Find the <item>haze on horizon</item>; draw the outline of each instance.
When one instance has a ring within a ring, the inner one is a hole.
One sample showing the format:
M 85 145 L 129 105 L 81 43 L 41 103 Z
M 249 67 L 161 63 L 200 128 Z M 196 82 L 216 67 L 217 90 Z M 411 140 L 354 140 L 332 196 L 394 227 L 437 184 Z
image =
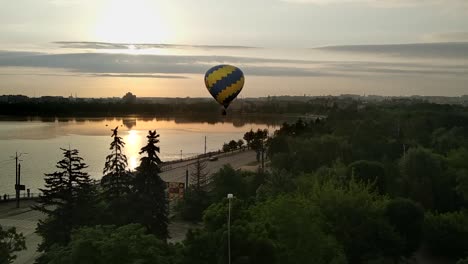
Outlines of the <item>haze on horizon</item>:
M 201 0 L 131 0 L 21 0 L 3 2 L 0 11 L 0 94 L 24 94 L 30 96 L 54 95 L 92 97 L 122 96 L 127 90 L 139 96 L 158 97 L 208 97 L 203 80 L 204 72 L 215 64 L 228 63 L 240 67 L 246 76 L 246 83 L 241 95 L 247 97 L 275 95 L 332 95 L 348 93 L 390 95 L 435 95 L 456 96 L 468 93 L 468 2 L 464 0 L 250 0 L 229 1 Z

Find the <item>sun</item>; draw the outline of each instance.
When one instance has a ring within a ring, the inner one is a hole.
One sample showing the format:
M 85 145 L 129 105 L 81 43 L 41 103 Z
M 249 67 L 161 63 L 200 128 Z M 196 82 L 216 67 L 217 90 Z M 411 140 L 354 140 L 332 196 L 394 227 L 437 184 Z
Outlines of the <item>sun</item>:
M 104 42 L 121 43 L 155 43 L 168 42 L 170 30 L 166 24 L 157 7 L 155 1 L 145 0 L 108 0 L 104 6 L 95 27 L 95 36 L 96 40 Z

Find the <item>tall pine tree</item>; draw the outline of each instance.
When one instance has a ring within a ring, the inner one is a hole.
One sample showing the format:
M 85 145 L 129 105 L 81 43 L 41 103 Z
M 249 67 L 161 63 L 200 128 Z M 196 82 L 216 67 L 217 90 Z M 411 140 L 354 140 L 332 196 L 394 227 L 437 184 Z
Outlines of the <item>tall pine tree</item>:
M 106 224 L 122 225 L 130 223 L 128 212 L 121 208 L 128 208 L 128 196 L 131 191 L 131 179 L 129 171 L 126 170 L 128 164 L 126 155 L 123 154 L 122 150 L 125 144 L 120 136 L 118 136 L 118 126 L 117 128 L 110 130 L 113 132 L 111 136 L 113 140 L 110 145 L 111 153 L 107 156 L 103 172 L 104 176 L 101 180 L 102 194 L 106 207 L 104 221 L 102 221 Z
M 208 173 L 206 170 L 207 164 L 205 160 L 201 160 L 199 157 L 196 162 L 193 165 L 191 175 L 191 181 L 190 183 L 194 190 L 205 190 L 208 183 Z
M 45 174 L 45 188 L 40 190 L 42 193 L 37 203 L 33 208 L 46 214 L 47 218 L 39 221 L 36 231 L 43 239 L 42 243 L 38 246 L 40 251 L 48 251 L 53 244 L 65 245 L 69 242 L 72 229 L 84 225 L 89 225 L 93 223 L 95 196 L 94 188 L 89 175 L 82 170 L 88 167 L 79 155 L 78 149 L 62 149 L 64 158 L 58 162 L 56 166 L 59 170 L 53 173 Z
M 134 186 L 135 195 L 134 204 L 134 209 L 136 209 L 135 218 L 136 222 L 142 224 L 147 228 L 149 232 L 155 234 L 158 238 L 165 240 L 169 237 L 168 230 L 168 203 L 165 192 L 166 184 L 159 176 L 160 170 L 159 166 L 161 161 L 157 154 L 160 150 L 156 144 L 159 143 L 159 135 L 154 131 L 149 131 L 147 145 L 143 147 L 139 153 L 144 155 L 146 155 L 139 160 L 141 161 L 140 166 L 135 170 L 137 171 Z

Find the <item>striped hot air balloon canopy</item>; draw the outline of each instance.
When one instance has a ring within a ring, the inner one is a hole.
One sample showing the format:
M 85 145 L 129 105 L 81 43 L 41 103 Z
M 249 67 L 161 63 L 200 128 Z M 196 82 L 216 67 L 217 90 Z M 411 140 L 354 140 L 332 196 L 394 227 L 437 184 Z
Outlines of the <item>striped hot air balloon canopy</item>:
M 208 90 L 218 103 L 224 106 L 225 110 L 228 107 L 232 100 L 234 100 L 241 91 L 243 87 L 245 81 L 243 72 L 238 68 L 234 66 L 228 65 L 219 65 L 213 67 L 206 72 L 205 77 L 205 83 Z

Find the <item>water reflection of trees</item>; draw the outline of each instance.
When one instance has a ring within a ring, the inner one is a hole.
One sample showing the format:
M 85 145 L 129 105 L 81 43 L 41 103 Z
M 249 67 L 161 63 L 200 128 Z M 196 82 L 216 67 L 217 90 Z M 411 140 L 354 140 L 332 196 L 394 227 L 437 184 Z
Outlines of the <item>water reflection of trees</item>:
M 129 129 L 130 130 L 134 127 L 135 127 L 137 123 L 137 119 L 135 118 L 123 118 L 122 121 L 123 125 Z
M 204 115 L 186 114 L 188 115 L 164 115 L 146 116 L 124 117 L 63 117 L 41 116 L 19 116 L 11 117 L 5 116 L 1 117 L 1 120 L 6 121 L 15 121 L 36 122 L 53 123 L 58 122 L 62 123 L 71 122 L 81 123 L 88 122 L 92 123 L 109 122 L 119 122 L 129 129 L 133 128 L 137 125 L 137 121 L 147 122 L 158 121 L 172 121 L 177 124 L 200 123 L 212 124 L 213 125 L 220 123 L 232 123 L 234 127 L 242 127 L 248 124 L 254 124 L 272 126 L 278 126 L 285 122 L 292 122 L 298 118 L 284 115 L 246 115 L 234 114 L 226 116 L 222 116 L 218 114 Z

